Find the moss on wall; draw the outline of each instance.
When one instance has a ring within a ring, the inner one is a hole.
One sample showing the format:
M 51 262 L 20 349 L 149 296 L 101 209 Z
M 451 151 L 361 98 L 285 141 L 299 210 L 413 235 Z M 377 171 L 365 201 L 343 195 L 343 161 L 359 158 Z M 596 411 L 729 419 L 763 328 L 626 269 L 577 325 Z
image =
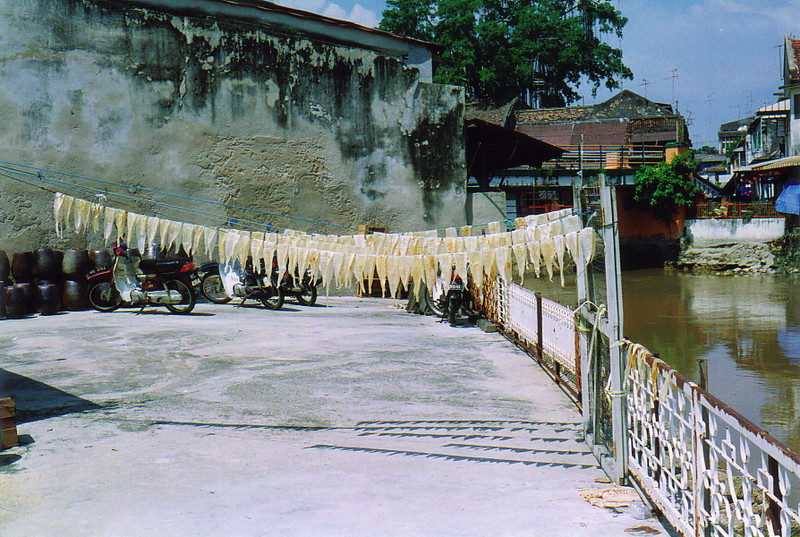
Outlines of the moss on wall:
M 245 22 L 171 14 L 132 7 L 125 3 L 82 0 L 0 0 L 0 142 L 7 160 L 199 198 L 225 202 L 344 225 L 379 224 L 396 231 L 463 224 L 464 217 L 463 93 L 457 88 L 420 83 L 417 70 L 397 59 L 366 50 L 284 35 Z M 42 221 L 23 224 L 44 227 L 40 235 L 55 244 L 48 212 L 51 195 L 23 190 Z M 187 212 L 187 220 L 208 225 L 246 216 L 240 212 L 194 204 L 206 222 Z M 23 247 L 22 219 L 0 219 L 0 240 L 7 249 Z M 276 219 L 274 225 L 329 232 L 333 229 L 303 221 Z M 131 207 L 163 215 L 165 211 L 144 199 Z M 12 203 L 2 199 L 0 211 L 12 211 Z

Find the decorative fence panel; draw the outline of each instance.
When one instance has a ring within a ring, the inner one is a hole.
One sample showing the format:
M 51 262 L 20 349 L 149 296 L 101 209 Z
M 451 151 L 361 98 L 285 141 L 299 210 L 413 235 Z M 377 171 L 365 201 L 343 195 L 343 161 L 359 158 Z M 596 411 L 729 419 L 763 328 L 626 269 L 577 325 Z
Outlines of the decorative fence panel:
M 800 536 L 800 457 L 758 427 L 681 375 L 639 345 L 628 343 L 629 474 L 683 535 L 731 537 L 736 536 Z
M 726 405 L 678 373 L 643 347 L 625 340 L 622 345 L 627 351 L 626 383 L 624 390 L 627 412 L 627 477 L 634 482 L 680 533 L 687 536 L 735 537 L 787 537 L 800 535 L 800 457 Z M 570 395 L 580 400 L 580 363 L 574 312 L 568 308 L 512 283 L 497 279 L 488 283 L 481 306 L 494 313 L 493 318 L 505 335 L 531 354 Z M 618 395 L 608 383 L 597 387 L 599 403 L 608 403 Z M 599 367 L 604 361 L 596 361 L 591 367 Z
M 572 310 L 518 285 L 498 279 L 493 282 L 498 302 L 496 309 L 498 315 L 496 320 L 504 334 L 530 353 L 576 400 L 580 401 L 580 363 L 575 322 Z

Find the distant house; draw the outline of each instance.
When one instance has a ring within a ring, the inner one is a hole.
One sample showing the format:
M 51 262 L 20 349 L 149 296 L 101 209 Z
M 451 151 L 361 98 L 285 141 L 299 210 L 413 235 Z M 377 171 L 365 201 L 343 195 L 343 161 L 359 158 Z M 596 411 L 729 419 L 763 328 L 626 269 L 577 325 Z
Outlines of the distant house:
M 731 157 L 729 164 L 733 175 L 721 192 L 731 201 L 741 204 L 760 204 L 755 213 L 773 217 L 772 207 L 783 213 L 800 214 L 800 140 L 800 40 L 787 37 L 784 43 L 784 72 L 781 98 L 775 103 L 759 108 L 754 116 L 740 121 L 723 125 L 720 131 L 720 144 L 728 143 L 728 153 Z M 723 131 L 730 132 L 734 123 L 740 124 L 737 130 L 739 137 L 734 147 L 731 136 L 722 137 Z
M 727 157 L 722 154 L 705 154 L 699 153 L 695 155 L 695 159 L 698 165 L 698 174 L 707 181 L 713 185 L 718 186 L 722 186 L 730 179 L 731 175 L 727 167 Z
M 783 95 L 790 103 L 789 130 L 789 142 L 787 150 L 788 156 L 796 156 L 800 155 L 800 40 L 786 36 L 784 47 L 784 58 Z
M 538 184 L 534 176 L 526 182 L 518 176 L 518 206 L 520 213 L 538 212 L 556 198 L 561 205 L 571 204 L 571 179 L 580 171 L 594 173 L 602 171 L 622 185 L 633 184 L 633 175 L 639 167 L 664 161 L 668 146 L 688 146 L 688 137 L 684 119 L 667 104 L 653 102 L 629 90 L 625 90 L 597 105 L 551 109 L 520 110 L 516 112 L 516 130 L 567 150 L 560 159 L 545 164 L 549 177 Z M 541 186 L 540 190 L 523 188 Z
M 642 244 L 657 251 L 647 256 L 657 265 L 666 254 L 663 250 L 664 243 L 673 250 L 682 231 L 683 213 L 675 221 L 665 222 L 655 218 L 646 210 L 633 208 L 630 200 L 635 173 L 641 166 L 655 164 L 687 150 L 690 144 L 684 118 L 668 104 L 654 102 L 628 90 L 624 90 L 604 102 L 589 106 L 536 109 L 525 109 L 517 100 L 498 108 L 467 106 L 465 117 L 489 118 L 494 122 L 564 150 L 561 156 L 544 162 L 540 167 L 522 166 L 499 171 L 488 184 L 489 189 L 502 196 L 507 219 L 573 206 L 573 183 L 579 175 L 604 173 L 609 180 L 617 184 L 620 209 L 620 232 L 624 263 L 640 256 Z M 473 176 L 467 186 L 475 190 L 483 187 Z
M 730 164 L 736 167 L 743 166 L 747 164 L 744 152 L 743 145 L 746 138 L 748 126 L 753 122 L 755 116 L 751 116 L 722 124 L 718 132 L 719 148 L 720 152 L 728 156 Z

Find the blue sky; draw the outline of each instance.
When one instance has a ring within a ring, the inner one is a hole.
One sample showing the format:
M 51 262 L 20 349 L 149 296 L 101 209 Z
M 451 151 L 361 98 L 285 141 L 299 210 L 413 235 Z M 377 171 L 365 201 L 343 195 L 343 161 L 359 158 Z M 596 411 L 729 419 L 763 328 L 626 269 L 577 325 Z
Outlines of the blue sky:
M 691 121 L 689 128 L 695 148 L 708 143 L 716 146 L 716 133 L 720 124 L 747 116 L 760 106 L 775 102 L 773 94 L 781 84 L 783 37 L 788 34 L 800 35 L 800 0 L 609 0 L 629 19 L 621 41 L 615 37 L 609 38 L 610 44 L 622 48 L 625 62 L 634 71 L 634 79 L 624 83 L 624 87 L 659 102 L 677 102 L 679 110 Z M 385 6 L 384 0 L 273 0 L 277 3 L 371 26 L 377 25 Z M 607 98 L 611 93 L 601 92 L 593 98 L 589 87 L 579 90 L 587 105 Z

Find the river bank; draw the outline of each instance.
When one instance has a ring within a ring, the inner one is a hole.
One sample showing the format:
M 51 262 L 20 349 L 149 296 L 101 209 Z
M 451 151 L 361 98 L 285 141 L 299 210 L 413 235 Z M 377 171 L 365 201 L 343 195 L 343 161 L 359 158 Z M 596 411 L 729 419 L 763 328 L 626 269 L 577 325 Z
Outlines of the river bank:
M 722 243 L 709 246 L 697 247 L 683 243 L 675 261 L 666 263 L 665 268 L 698 273 L 712 273 L 721 275 L 740 274 L 778 274 L 785 275 L 800 274 L 800 232 L 792 231 L 780 239 L 766 242 L 730 243 Z

